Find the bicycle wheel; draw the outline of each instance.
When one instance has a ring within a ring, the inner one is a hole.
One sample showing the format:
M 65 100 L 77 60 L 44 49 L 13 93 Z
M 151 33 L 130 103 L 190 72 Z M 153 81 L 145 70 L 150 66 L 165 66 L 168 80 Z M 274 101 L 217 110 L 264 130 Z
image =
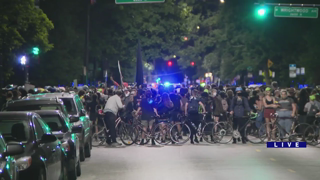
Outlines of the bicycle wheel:
M 206 123 L 204 124 L 202 129 L 201 130 L 201 136 L 203 140 L 210 144 L 217 143 L 216 139 L 214 139 L 214 132 L 215 124 L 212 122 L 208 122 L 210 123 Z
M 316 128 L 316 127 L 312 125 L 309 125 L 305 130 L 303 135 L 303 139 L 309 144 L 314 146 L 319 144 L 319 130 L 314 129 Z
M 260 138 L 261 134 L 258 132 L 260 132 L 258 127 L 256 126 L 255 121 L 250 121 L 252 122 L 248 124 L 245 128 L 245 133 L 246 139 L 250 142 L 254 144 L 258 144 L 263 142 Z
M 128 146 L 133 145 L 136 140 L 138 136 L 137 137 L 137 133 L 136 129 L 135 129 L 130 125 L 126 123 L 122 122 L 120 127 L 119 128 L 119 137 L 120 139 L 123 143 L 124 144 Z
M 191 132 L 189 126 L 187 124 L 178 122 L 179 123 L 176 123 L 172 126 L 171 127 L 170 132 L 171 140 L 176 143 L 179 144 L 183 144 L 189 141 Z
M 274 141 L 278 141 L 280 138 L 280 130 L 277 124 L 273 123 L 269 122 L 271 123 L 264 123 L 259 129 L 259 137 L 261 140 L 261 142 L 266 142 L 266 138 L 268 141 L 268 135 L 270 138 L 270 140 Z M 267 126 L 271 127 L 270 128 L 270 132 L 267 132 Z
M 152 134 L 154 135 L 154 139 L 158 144 L 165 145 L 169 144 L 171 142 L 171 138 L 170 134 L 171 124 L 166 122 L 161 122 L 157 124 L 156 124 L 153 129 L 153 133 Z
M 233 136 L 233 128 L 231 124 L 232 123 L 226 122 L 220 122 L 216 124 L 215 123 L 214 132 L 214 139 L 219 143 L 224 144 L 228 143 L 232 140 Z
M 97 125 L 92 126 L 93 128 L 94 134 L 93 132 L 91 139 L 92 137 L 92 145 L 93 147 L 97 147 L 103 145 L 105 142 L 106 144 L 107 136 L 105 131 L 105 127 Z
M 306 135 L 305 133 L 307 129 L 310 125 L 306 123 L 299 123 L 301 124 L 297 124 L 293 129 L 293 131 L 291 135 L 290 136 L 289 141 L 294 141 L 292 142 L 301 141 L 307 140 L 304 138 L 306 138 L 305 135 Z M 311 131 L 314 132 L 314 130 Z M 312 126 L 311 127 L 312 129 Z
M 138 145 L 141 145 L 148 144 L 150 140 L 149 134 L 148 136 L 144 130 L 143 131 L 144 126 L 140 125 L 134 125 L 133 128 L 136 133 L 137 136 L 135 141 L 133 142 Z M 144 143 L 142 144 L 142 136 L 144 133 Z M 147 132 L 149 133 L 149 131 L 147 128 Z

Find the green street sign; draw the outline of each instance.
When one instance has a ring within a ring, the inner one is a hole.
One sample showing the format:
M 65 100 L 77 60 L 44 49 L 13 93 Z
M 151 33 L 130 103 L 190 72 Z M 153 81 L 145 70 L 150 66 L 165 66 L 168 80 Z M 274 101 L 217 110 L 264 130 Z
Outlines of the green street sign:
M 115 3 L 118 4 L 129 4 L 144 3 L 162 3 L 166 1 L 164 0 L 115 0 Z
M 297 18 L 318 18 L 318 8 L 302 7 L 291 7 L 279 6 L 275 6 L 274 9 L 274 16 L 277 17 Z

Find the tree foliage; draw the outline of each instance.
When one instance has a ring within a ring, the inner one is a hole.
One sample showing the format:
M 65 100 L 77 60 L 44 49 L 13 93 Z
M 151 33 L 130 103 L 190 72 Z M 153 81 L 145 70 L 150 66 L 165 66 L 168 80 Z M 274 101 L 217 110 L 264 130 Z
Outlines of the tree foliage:
M 19 55 L 29 55 L 33 46 L 37 46 L 44 52 L 50 50 L 53 46 L 49 43 L 48 38 L 48 31 L 53 28 L 53 25 L 41 9 L 35 7 L 33 0 L 0 0 L 0 57 L 3 63 L 3 72 L 1 72 L 7 80 L 13 73 L 12 68 L 18 64 L 18 59 Z

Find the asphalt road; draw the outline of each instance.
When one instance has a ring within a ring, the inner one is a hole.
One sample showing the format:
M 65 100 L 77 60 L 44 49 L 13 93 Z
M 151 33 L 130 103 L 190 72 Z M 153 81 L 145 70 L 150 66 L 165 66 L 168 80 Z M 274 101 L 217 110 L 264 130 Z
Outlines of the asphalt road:
M 82 175 L 78 180 L 213 180 L 215 179 L 222 180 L 320 180 L 320 147 L 310 147 L 303 149 L 267 149 L 265 145 L 240 144 L 214 145 L 201 144 L 197 145 L 192 145 L 188 143 L 182 146 L 168 146 L 162 147 L 138 146 L 134 146 L 119 148 L 101 147 L 92 149 L 92 157 L 87 159 L 82 164 Z

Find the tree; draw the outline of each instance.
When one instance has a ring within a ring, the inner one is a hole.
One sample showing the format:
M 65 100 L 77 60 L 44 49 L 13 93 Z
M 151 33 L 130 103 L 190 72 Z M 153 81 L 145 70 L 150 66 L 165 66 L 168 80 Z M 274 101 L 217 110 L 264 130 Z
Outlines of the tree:
M 41 9 L 36 8 L 33 0 L 0 0 L 0 23 L 1 21 L 0 30 L 0 60 L 3 64 L 3 68 L 0 73 L 7 80 L 14 74 L 12 70 L 14 66 L 18 66 L 16 60 L 19 55 L 25 54 L 29 55 L 33 46 L 38 46 L 43 53 L 49 50 L 53 47 L 49 42 L 48 37 L 48 31 L 53 28 L 53 25 Z
M 54 48 L 46 53 L 41 55 L 38 63 L 31 67 L 32 73 L 30 79 L 35 81 L 39 86 L 52 85 L 71 85 L 71 83 L 74 79 L 78 79 L 83 74 L 84 50 L 85 28 L 85 3 L 74 0 L 62 1 L 64 0 L 48 0 L 40 2 L 40 7 L 47 15 L 50 20 L 55 24 L 55 28 L 50 31 L 49 41 L 54 44 Z
M 153 4 L 116 5 L 113 1 L 97 1 L 97 3 L 92 9 L 92 19 L 90 49 L 90 59 L 97 59 L 100 61 L 107 61 L 108 69 L 115 73 L 117 72 L 117 61 L 120 60 L 125 81 L 134 81 L 136 54 L 136 47 L 138 43 L 138 39 L 140 39 L 142 47 L 143 60 L 151 62 L 158 58 L 163 58 L 172 54 L 179 49 L 182 44 L 181 37 L 186 33 L 186 17 L 188 16 L 189 12 L 187 7 L 175 0 L 167 0 L 165 3 Z

